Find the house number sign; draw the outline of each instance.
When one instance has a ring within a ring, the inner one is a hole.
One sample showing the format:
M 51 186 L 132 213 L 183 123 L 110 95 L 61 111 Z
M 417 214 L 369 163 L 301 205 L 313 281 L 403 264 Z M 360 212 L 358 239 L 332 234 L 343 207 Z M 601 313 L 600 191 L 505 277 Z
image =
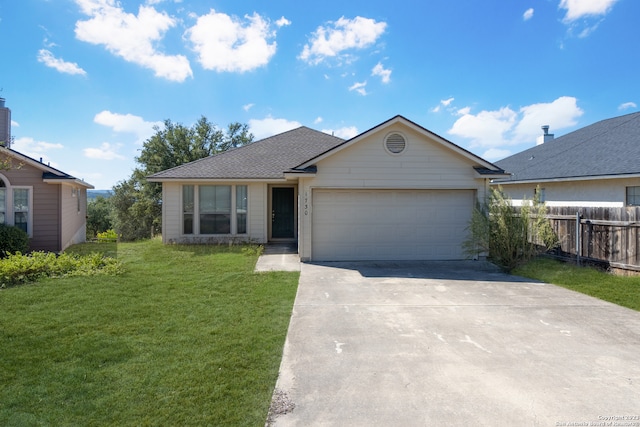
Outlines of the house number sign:
M 306 190 L 304 193 L 304 215 L 307 216 L 308 216 L 308 193 Z

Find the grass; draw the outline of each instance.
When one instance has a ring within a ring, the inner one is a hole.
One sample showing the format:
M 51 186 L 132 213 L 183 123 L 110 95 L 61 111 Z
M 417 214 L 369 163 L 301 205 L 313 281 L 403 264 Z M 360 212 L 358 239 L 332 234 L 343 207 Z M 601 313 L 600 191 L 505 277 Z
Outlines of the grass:
M 538 280 L 557 285 L 635 310 L 640 311 L 640 276 L 618 276 L 590 267 L 579 267 L 575 265 L 547 258 L 538 258 L 512 271 L 513 274 Z
M 0 426 L 100 426 L 205 425 L 264 426 L 277 375 L 283 346 L 297 286 L 298 273 L 252 273 L 257 254 L 237 247 L 215 246 L 164 246 L 157 240 L 97 247 L 115 253 L 124 265 L 125 273 L 118 276 L 75 277 L 43 280 L 36 283 L 0 290 Z M 71 248 L 80 253 L 94 250 L 97 246 L 87 245 Z

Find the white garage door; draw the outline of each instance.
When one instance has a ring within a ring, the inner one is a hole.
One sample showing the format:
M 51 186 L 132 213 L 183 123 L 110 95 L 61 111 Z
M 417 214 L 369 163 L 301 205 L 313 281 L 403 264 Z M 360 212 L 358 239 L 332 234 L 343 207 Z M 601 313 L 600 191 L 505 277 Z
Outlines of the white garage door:
M 462 244 L 467 236 L 467 229 L 475 199 L 475 192 L 471 190 L 333 190 L 315 189 L 313 193 L 312 259 L 318 261 L 341 260 L 447 260 L 464 258 Z

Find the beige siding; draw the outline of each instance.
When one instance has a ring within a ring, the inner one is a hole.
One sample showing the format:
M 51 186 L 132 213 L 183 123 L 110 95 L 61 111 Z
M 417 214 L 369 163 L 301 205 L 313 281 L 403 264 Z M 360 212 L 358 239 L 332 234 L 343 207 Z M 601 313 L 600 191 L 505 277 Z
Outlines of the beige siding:
M 596 207 L 622 207 L 626 205 L 626 186 L 640 186 L 640 178 L 629 178 L 627 179 L 608 179 L 562 182 L 547 182 L 538 184 L 544 190 L 545 202 L 548 206 L 573 206 Z M 523 197 L 529 200 L 533 199 L 536 183 L 523 184 L 503 185 L 503 189 L 516 204 L 521 204 Z
M 208 239 L 219 240 L 217 239 L 234 238 L 259 243 L 265 243 L 267 239 L 267 210 L 266 206 L 267 200 L 267 183 L 219 182 L 190 182 L 186 183 L 176 182 L 163 182 L 163 243 L 197 243 L 204 242 Z M 248 231 L 247 235 L 229 236 L 218 236 L 210 238 L 206 236 L 186 235 L 182 234 L 182 188 L 183 184 L 194 185 L 248 185 L 248 208 L 247 223 Z
M 300 219 L 299 252 L 302 260 L 312 259 L 312 221 L 314 201 L 312 200 L 313 190 L 320 188 L 347 189 L 391 189 L 474 190 L 478 198 L 483 198 L 486 193 L 487 181 L 478 177 L 473 168 L 475 163 L 427 136 L 401 124 L 396 124 L 372 135 L 318 162 L 316 177 L 300 179 Z M 402 132 L 407 141 L 406 151 L 398 155 L 389 154 L 384 147 L 384 137 L 394 131 Z
M 179 241 L 181 234 L 181 184 L 172 182 L 168 183 L 166 182 L 162 184 L 163 186 L 163 201 L 162 206 L 163 212 L 162 235 L 163 243 Z
M 61 249 L 65 249 L 70 245 L 86 241 L 86 225 L 87 203 L 87 197 L 86 188 L 73 185 L 48 184 L 60 188 L 61 194 Z
M 474 164 L 447 148 L 404 126 L 396 125 L 357 143 L 317 163 L 318 173 L 311 186 L 354 188 L 424 188 L 426 182 L 430 188 L 463 189 L 476 188 L 478 183 L 475 179 Z M 407 148 L 401 155 L 392 155 L 386 151 L 383 144 L 385 135 L 393 131 L 400 131 L 407 139 Z

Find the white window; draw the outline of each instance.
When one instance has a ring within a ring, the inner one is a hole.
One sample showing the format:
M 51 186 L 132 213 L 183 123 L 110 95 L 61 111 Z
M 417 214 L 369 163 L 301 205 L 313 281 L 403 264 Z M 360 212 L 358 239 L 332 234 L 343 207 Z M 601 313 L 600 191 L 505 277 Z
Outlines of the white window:
M 182 234 L 213 235 L 238 234 L 247 234 L 247 185 L 183 185 L 182 190 Z
M 0 223 L 14 226 L 23 229 L 31 238 L 33 234 L 32 221 L 33 212 L 32 214 L 32 187 L 15 186 L 11 186 L 9 180 L 0 174 Z
M 5 222 L 6 224 L 6 210 L 7 206 L 6 199 L 7 189 L 4 180 L 0 179 L 0 223 L 4 224 Z
M 13 188 L 13 203 L 14 225 L 31 235 L 31 227 L 29 226 L 30 210 L 30 194 L 29 189 L 23 188 Z

